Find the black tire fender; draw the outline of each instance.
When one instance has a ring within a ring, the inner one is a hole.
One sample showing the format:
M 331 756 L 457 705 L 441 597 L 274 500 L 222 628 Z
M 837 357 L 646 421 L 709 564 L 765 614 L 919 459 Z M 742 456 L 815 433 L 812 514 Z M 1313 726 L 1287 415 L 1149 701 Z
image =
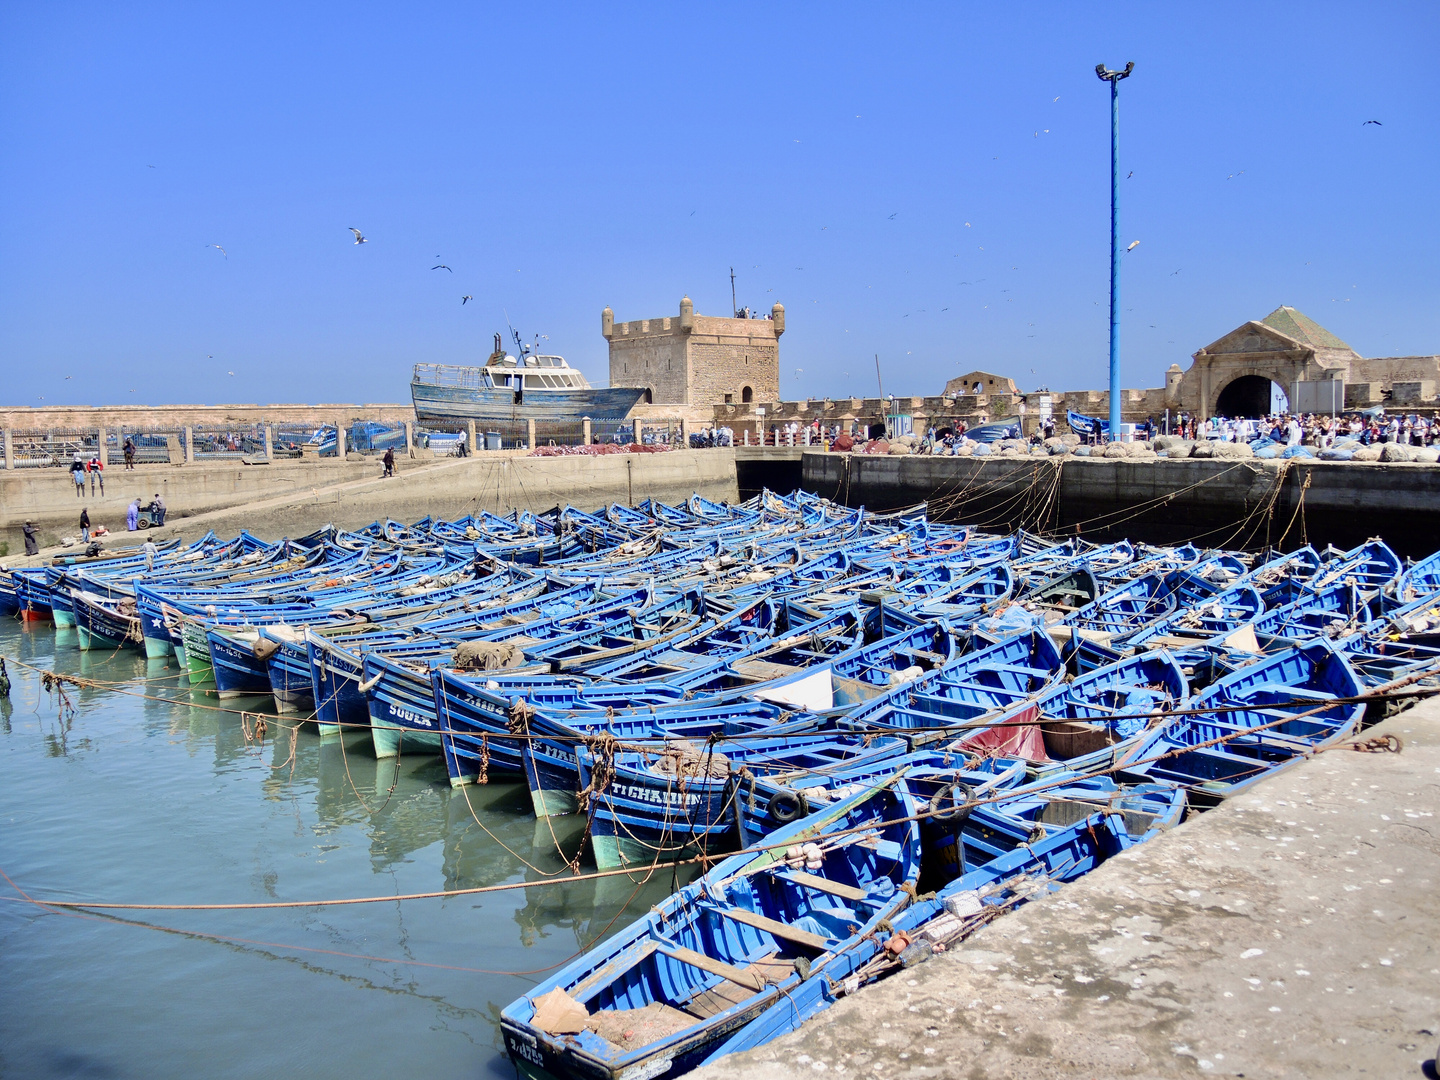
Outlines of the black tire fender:
M 931 799 L 928 806 L 929 815 L 932 820 L 955 825 L 963 824 L 969 817 L 973 809 L 974 791 L 967 783 L 956 781 L 939 790 Z
M 809 814 L 808 802 L 803 793 L 784 787 L 772 796 L 767 806 L 767 813 L 775 821 L 781 824 L 787 824 Z

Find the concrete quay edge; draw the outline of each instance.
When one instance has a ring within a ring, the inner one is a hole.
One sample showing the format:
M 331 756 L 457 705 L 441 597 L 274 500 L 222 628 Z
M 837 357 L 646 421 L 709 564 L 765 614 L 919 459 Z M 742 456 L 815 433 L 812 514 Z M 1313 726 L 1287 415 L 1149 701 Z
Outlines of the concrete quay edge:
M 1392 733 L 1404 740 L 1401 754 L 1331 750 L 1258 783 L 1250 792 L 1106 863 L 1085 877 L 998 920 L 955 949 L 840 1001 L 789 1036 L 694 1071 L 693 1080 L 763 1080 L 963 1077 L 967 1080 L 1229 1076 L 1250 1078 L 1433 1077 L 1440 1014 L 1440 700 L 1430 700 L 1384 722 L 1364 736 Z
M 18 528 L 28 518 L 41 526 L 44 550 L 37 560 L 80 550 L 54 545 L 58 536 L 77 534 L 80 508 L 89 505 L 92 524 L 104 524 L 112 531 L 104 541 L 107 548 L 180 535 L 192 540 L 207 528 L 228 536 L 245 529 L 266 539 L 301 535 L 328 523 L 349 529 L 387 518 L 408 522 L 429 515 L 454 519 L 480 509 L 503 514 L 517 508 L 539 512 L 561 504 L 593 511 L 614 502 L 630 504 L 651 497 L 675 504 L 697 492 L 711 499 L 737 500 L 735 458 L 728 448 L 594 456 L 531 457 L 523 453 L 487 452 L 469 457 L 397 462 L 397 476 L 384 480 L 378 458 L 360 462 L 298 462 L 257 465 L 140 466 L 133 471 L 106 469 L 108 495 L 104 500 L 75 497 L 69 475 L 59 470 L 0 472 L 0 534 L 10 544 L 5 566 L 25 565 Z M 147 504 L 158 489 L 169 507 L 165 527 L 132 533 L 124 531 L 125 508 L 135 496 Z

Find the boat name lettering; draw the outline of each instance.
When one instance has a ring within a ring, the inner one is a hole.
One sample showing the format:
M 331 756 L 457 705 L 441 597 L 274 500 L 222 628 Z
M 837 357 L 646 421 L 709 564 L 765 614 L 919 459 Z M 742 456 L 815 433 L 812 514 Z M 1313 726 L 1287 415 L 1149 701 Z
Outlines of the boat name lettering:
M 699 794 L 673 791 L 664 791 L 643 786 L 617 784 L 614 789 L 620 796 L 638 801 L 658 803 L 670 805 L 693 806 L 699 802 Z
M 433 727 L 433 721 L 405 708 L 391 704 L 388 708 L 391 715 L 397 719 L 414 726 Z

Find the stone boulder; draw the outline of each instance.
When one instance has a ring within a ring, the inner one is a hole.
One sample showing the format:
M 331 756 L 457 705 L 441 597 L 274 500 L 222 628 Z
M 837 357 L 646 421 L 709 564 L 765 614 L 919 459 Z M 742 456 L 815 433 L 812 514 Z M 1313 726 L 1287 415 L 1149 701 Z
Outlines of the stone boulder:
M 1073 433 L 1066 433 L 1057 437 L 1068 446 L 1073 447 L 1081 445 L 1082 441 L 1081 437 Z
M 913 452 L 911 447 L 902 441 L 897 441 L 889 445 L 888 454 L 892 456 L 904 456 L 911 455 Z
M 1379 461 L 1381 457 L 1381 450 L 1379 446 L 1361 446 L 1353 452 L 1352 461 L 1373 462 Z
M 1109 459 L 1129 458 L 1131 449 L 1122 443 L 1109 443 L 1104 447 L 1102 456 Z
M 1216 457 L 1215 448 L 1219 444 L 1208 441 L 1197 441 L 1190 450 L 1189 457 L 1196 458 L 1206 459 Z
M 1414 460 L 1412 447 L 1395 443 L 1387 443 L 1382 445 L 1379 459 L 1383 462 L 1410 462 Z
M 1233 459 L 1254 458 L 1254 453 L 1248 444 L 1242 443 L 1219 442 L 1215 444 L 1214 456 L 1218 458 Z
M 1440 462 L 1440 447 L 1420 447 L 1414 448 L 1415 461 L 1423 463 L 1435 463 Z
M 1062 442 L 1055 445 L 1049 445 L 1046 450 L 1050 456 L 1064 456 L 1071 453 L 1072 447 L 1069 445 Z
M 1131 452 L 1130 457 L 1136 460 L 1155 460 L 1159 458 L 1159 453 L 1147 447 L 1141 446 Z

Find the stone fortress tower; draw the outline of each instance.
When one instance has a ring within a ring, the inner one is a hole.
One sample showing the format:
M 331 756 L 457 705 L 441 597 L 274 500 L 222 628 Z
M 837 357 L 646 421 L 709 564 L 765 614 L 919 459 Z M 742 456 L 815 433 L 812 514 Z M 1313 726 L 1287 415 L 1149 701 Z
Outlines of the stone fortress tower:
M 611 386 L 646 387 L 650 402 L 699 406 L 772 402 L 780 400 L 778 340 L 785 330 L 785 308 L 777 302 L 765 318 L 697 316 L 688 296 L 680 301 L 678 316 L 617 323 L 609 306 L 602 313 L 602 333 L 609 343 L 609 381 Z

